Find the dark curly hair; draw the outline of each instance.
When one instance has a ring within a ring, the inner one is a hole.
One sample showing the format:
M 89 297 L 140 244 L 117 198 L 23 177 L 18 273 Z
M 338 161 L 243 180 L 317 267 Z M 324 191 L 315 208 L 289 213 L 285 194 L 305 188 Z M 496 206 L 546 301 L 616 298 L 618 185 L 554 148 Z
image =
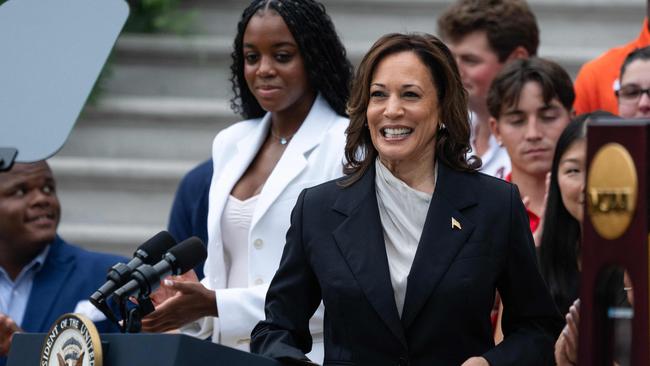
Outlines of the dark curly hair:
M 345 105 L 348 98 L 353 69 L 331 20 L 322 4 L 313 0 L 254 0 L 244 11 L 238 25 L 232 54 L 231 75 L 231 80 L 234 96 L 231 100 L 231 109 L 247 119 L 261 117 L 266 113 L 257 101 L 247 85 L 244 74 L 243 39 L 246 28 L 251 18 L 257 13 L 272 10 L 281 16 L 297 43 L 301 55 L 303 59 L 310 86 L 322 95 L 332 108 L 340 115 L 346 115 Z
M 364 57 L 357 71 L 348 105 L 348 112 L 350 116 L 350 124 L 346 132 L 347 136 L 345 155 L 348 163 L 343 171 L 350 177 L 341 184 L 348 186 L 357 181 L 374 161 L 378 153 L 372 142 L 367 125 L 366 113 L 370 96 L 370 86 L 374 72 L 378 64 L 388 56 L 402 52 L 414 52 L 428 69 L 438 94 L 439 113 L 440 123 L 444 123 L 446 127 L 438 130 L 435 141 L 435 158 L 453 169 L 461 171 L 474 171 L 482 165 L 480 159 L 474 156 L 468 159 L 467 155 L 470 150 L 470 131 L 469 114 L 467 108 L 467 94 L 463 86 L 457 66 L 449 49 L 437 38 L 429 34 L 401 34 L 395 33 L 385 35 L 376 42 Z
M 438 20 L 438 32 L 445 41 L 457 42 L 469 34 L 478 31 L 485 31 L 490 48 L 498 55 L 499 62 L 503 63 L 517 47 L 521 46 L 525 48 L 530 56 L 536 55 L 539 44 L 539 31 L 535 15 L 524 0 L 459 0 L 448 7 Z

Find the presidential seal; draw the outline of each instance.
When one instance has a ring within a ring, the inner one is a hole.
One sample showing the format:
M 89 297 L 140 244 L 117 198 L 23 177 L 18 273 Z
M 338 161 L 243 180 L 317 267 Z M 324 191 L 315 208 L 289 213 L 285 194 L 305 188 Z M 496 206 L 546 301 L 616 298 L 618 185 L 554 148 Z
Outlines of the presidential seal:
M 44 341 L 41 351 L 39 366 L 102 366 L 102 348 L 99 334 L 93 322 L 84 316 L 79 314 L 65 314 L 58 319 L 51 328 Z

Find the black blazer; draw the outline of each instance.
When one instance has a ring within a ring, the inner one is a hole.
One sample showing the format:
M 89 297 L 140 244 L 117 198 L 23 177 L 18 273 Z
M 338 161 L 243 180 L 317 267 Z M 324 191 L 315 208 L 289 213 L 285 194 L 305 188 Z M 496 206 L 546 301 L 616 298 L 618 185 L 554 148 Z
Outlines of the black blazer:
M 312 346 L 308 322 L 322 299 L 324 306 L 325 365 L 459 365 L 469 357 L 482 355 L 493 365 L 553 365 L 553 346 L 562 326 L 562 320 L 538 271 L 528 220 L 516 186 L 484 174 L 456 172 L 440 162 L 438 170 L 438 179 L 414 261 L 409 275 L 403 314 L 399 319 L 392 289 L 385 246 L 376 198 L 374 165 L 353 185 L 342 189 L 335 180 L 303 191 L 294 209 L 280 266 L 269 288 L 266 300 L 266 320 L 259 323 L 252 332 L 251 351 L 279 359 L 303 359 Z M 504 304 L 503 327 L 505 339 L 498 347 L 494 347 L 490 316 L 497 288 Z M 452 227 L 452 217 L 460 223 L 461 229 Z

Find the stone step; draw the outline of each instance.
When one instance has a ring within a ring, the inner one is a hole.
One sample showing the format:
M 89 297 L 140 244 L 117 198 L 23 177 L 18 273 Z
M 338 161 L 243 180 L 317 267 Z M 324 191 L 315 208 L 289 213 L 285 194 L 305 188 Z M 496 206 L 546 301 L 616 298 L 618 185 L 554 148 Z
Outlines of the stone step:
M 191 36 L 124 34 L 116 45 L 112 76 L 105 82 L 107 93 L 142 96 L 167 96 L 193 98 L 214 98 L 229 99 L 232 95 L 229 69 L 231 61 L 232 44 L 238 19 L 244 6 L 243 2 L 230 0 L 212 1 L 189 1 L 184 5 L 189 9 L 199 9 L 194 13 L 204 32 Z M 645 4 L 632 0 L 575 0 L 571 1 L 551 0 L 535 0 L 530 3 L 539 20 L 541 32 L 540 55 L 558 61 L 574 76 L 584 62 L 595 57 L 607 49 L 627 42 L 636 37 L 645 13 Z M 436 18 L 451 1 L 409 0 L 405 1 L 387 0 L 332 0 L 324 2 L 341 36 L 353 63 L 357 64 L 373 42 L 381 35 L 390 32 L 422 31 L 436 33 Z
M 58 232 L 67 241 L 81 246 L 89 250 L 119 254 L 126 257 L 131 257 L 137 247 L 149 238 L 165 228 L 157 225 L 123 225 L 101 224 L 76 224 L 63 221 L 60 225 Z
M 406 29 L 434 32 L 437 16 L 454 0 L 322 0 L 339 31 L 346 38 L 371 34 L 375 40 L 377 34 L 381 34 L 397 30 L 393 28 L 384 28 L 384 24 L 365 21 L 374 18 L 393 18 L 392 23 L 404 25 Z M 609 26 L 614 21 L 622 16 L 629 21 L 642 20 L 645 13 L 645 2 L 634 0 L 530 0 L 529 4 L 537 15 L 541 23 L 557 17 L 564 17 L 570 21 L 566 25 L 592 21 Z M 194 11 L 198 30 L 201 33 L 233 37 L 242 11 L 248 5 L 240 0 L 185 0 L 182 7 Z M 625 31 L 613 26 L 610 31 L 616 33 Z M 633 37 L 636 32 L 627 35 Z M 359 26 L 365 23 L 369 26 Z
M 101 157 L 119 159 L 185 160 L 200 161 L 210 156 L 212 140 L 220 130 L 241 118 L 233 114 L 227 101 L 220 100 L 189 98 L 111 96 L 101 99 L 98 105 L 86 108 L 58 156 L 71 157 L 79 156 L 88 157 Z
M 66 239 L 89 248 L 126 253 L 155 233 L 166 228 L 169 212 L 178 183 L 183 175 L 198 162 L 192 161 L 170 160 L 106 159 L 57 156 L 49 160 L 57 182 L 57 190 L 62 208 L 61 233 Z
M 132 49 L 127 51 L 120 51 L 130 60 L 140 61 L 118 61 L 113 67 L 112 76 L 104 82 L 106 92 L 111 95 L 118 95 L 142 97 L 156 96 L 188 99 L 192 98 L 229 100 L 233 94 L 230 80 L 230 56 L 231 48 L 224 42 L 204 36 L 182 37 L 167 35 L 155 37 L 148 41 L 140 36 L 134 39 L 123 38 L 132 43 L 139 42 L 153 44 L 157 43 L 167 45 L 160 49 L 150 48 L 143 50 Z M 583 63 L 601 54 L 604 50 L 603 46 L 584 45 L 578 48 L 573 45 L 555 45 L 541 44 L 539 55 L 559 62 L 574 77 Z M 354 64 L 358 64 L 371 45 L 371 40 L 346 41 L 346 46 L 350 58 Z M 200 47 L 193 49 L 196 54 L 209 54 L 209 60 L 221 58 L 222 61 L 208 61 L 197 64 L 194 57 L 187 56 L 184 42 L 194 43 L 202 40 Z M 167 62 L 173 58 L 178 62 Z
M 230 73 L 230 51 L 232 40 L 221 37 L 207 36 L 145 35 L 131 34 L 122 34 L 116 45 L 110 75 L 102 85 L 108 94 L 147 96 L 170 96 L 192 98 L 229 98 L 231 94 Z
M 161 95 L 228 99 L 232 94 L 229 79 L 230 54 L 238 20 L 246 3 L 239 0 L 185 0 L 182 7 L 193 12 L 196 19 L 198 34 L 188 37 L 137 35 L 123 35 L 117 43 L 114 74 L 107 84 L 110 92 L 119 94 L 138 95 Z M 530 4 L 540 23 L 541 35 L 540 55 L 560 62 L 574 76 L 581 64 L 614 46 L 625 43 L 636 37 L 646 12 L 646 2 L 635 0 L 531 0 Z M 369 47 L 380 35 L 390 32 L 421 31 L 435 33 L 437 16 L 454 0 L 322 0 L 334 22 L 354 63 L 358 62 Z

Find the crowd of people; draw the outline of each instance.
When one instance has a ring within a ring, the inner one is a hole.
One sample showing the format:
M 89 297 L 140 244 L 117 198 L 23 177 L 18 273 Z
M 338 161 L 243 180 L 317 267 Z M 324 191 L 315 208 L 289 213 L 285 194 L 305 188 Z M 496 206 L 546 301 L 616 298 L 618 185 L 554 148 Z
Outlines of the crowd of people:
M 539 30 L 535 16 L 524 0 L 456 0 L 438 19 L 438 37 L 423 33 L 383 35 L 369 50 L 355 70 L 324 6 L 316 0 L 254 0 L 243 10 L 232 48 L 232 108 L 245 119 L 219 132 L 214 139 L 211 159 L 201 163 L 181 180 L 170 215 L 169 230 L 178 241 L 195 234 L 207 242 L 207 262 L 184 275 L 166 279 L 152 298 L 156 310 L 141 321 L 144 332 L 176 331 L 273 358 L 287 364 L 364 365 L 571 365 L 576 363 L 580 253 L 586 165 L 586 124 L 597 117 L 650 118 L 650 26 L 646 18 L 639 38 L 584 65 L 575 83 L 559 64 L 537 56 Z M 73 311 L 88 314 L 102 332 L 118 330 L 85 300 L 101 285 L 108 267 L 124 258 L 89 252 L 68 244 L 55 233 L 61 215 L 53 175 L 46 162 L 19 164 L 0 174 L 0 366 L 9 350 L 13 333 L 46 331 L 58 315 Z

